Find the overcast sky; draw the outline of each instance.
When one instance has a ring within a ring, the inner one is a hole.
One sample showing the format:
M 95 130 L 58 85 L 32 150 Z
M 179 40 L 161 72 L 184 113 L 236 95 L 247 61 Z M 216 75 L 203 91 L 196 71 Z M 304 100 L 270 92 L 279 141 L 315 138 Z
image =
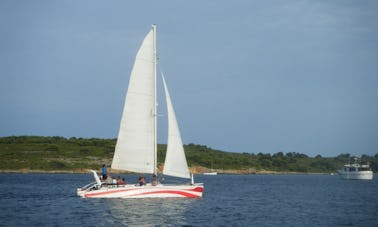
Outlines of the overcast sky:
M 206 145 L 212 148 L 226 151 L 256 153 L 297 152 L 309 155 L 335 156 L 342 153 L 374 155 L 378 149 L 378 1 L 342 0 L 307 1 L 301 0 L 276 1 L 272 0 L 257 1 L 247 0 L 222 1 L 218 0 L 117 1 L 77 0 L 0 0 L 0 136 L 28 135 L 113 138 L 117 135 L 130 73 L 137 50 L 152 24 L 157 24 L 160 67 L 164 72 L 170 91 L 184 142 Z M 162 127 L 158 137 L 160 143 L 166 143 L 166 127 Z M 165 115 L 164 104 L 162 100 L 159 104 L 161 116 Z M 159 125 L 163 126 L 166 122 L 162 116 Z

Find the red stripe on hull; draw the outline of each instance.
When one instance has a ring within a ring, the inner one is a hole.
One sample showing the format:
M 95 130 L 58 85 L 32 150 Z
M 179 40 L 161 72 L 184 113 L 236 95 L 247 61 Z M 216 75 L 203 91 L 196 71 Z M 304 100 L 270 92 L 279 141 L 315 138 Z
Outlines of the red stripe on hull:
M 171 194 L 181 195 L 188 198 L 199 198 L 199 196 L 186 192 L 181 191 L 165 190 L 159 190 L 161 191 L 152 192 L 148 192 L 142 193 L 135 195 L 132 196 L 147 195 L 158 194 L 162 194 L 166 193 Z
M 190 189 L 190 191 L 201 192 L 203 192 L 203 187 L 197 187 L 193 189 Z

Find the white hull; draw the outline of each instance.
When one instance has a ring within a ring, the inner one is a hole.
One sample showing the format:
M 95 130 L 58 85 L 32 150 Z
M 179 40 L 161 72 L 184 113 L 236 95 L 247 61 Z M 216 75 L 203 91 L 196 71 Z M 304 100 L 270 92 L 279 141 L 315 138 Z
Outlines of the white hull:
M 217 172 L 206 172 L 204 173 L 202 174 L 204 175 L 217 175 Z
M 367 171 L 349 172 L 341 170 L 339 171 L 338 171 L 341 178 L 345 179 L 362 180 L 372 180 L 373 178 L 373 172 L 371 171 Z
M 203 191 L 203 184 L 185 185 L 164 185 L 160 184 L 155 186 L 149 184 L 145 186 L 130 185 L 118 186 L 104 186 L 98 189 L 90 188 L 77 188 L 77 195 L 83 198 L 201 198 Z

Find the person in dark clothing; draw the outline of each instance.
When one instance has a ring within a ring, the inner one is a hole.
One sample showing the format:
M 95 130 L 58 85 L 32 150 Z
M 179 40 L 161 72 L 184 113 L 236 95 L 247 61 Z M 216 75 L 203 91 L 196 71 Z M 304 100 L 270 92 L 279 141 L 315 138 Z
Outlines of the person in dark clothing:
M 146 182 L 144 177 L 142 176 L 140 176 L 138 180 L 140 186 L 142 186 L 146 185 Z

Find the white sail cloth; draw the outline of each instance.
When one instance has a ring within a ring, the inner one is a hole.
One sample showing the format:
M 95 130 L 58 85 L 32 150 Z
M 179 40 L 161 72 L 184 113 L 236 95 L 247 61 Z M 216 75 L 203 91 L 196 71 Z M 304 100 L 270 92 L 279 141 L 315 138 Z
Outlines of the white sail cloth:
M 154 122 L 155 98 L 155 84 L 154 73 L 155 68 L 154 33 L 154 29 L 152 29 L 145 38 L 137 54 L 131 75 L 128 88 L 115 151 L 111 167 L 114 169 L 125 170 L 144 173 L 154 173 L 154 149 L 155 143 L 154 138 L 155 126 Z
M 167 86 L 163 75 L 163 80 L 164 86 L 167 105 L 168 117 L 168 139 L 166 157 L 164 167 L 163 174 L 173 176 L 184 178 L 190 178 L 190 174 L 188 168 L 187 162 L 180 134 L 178 125 L 173 107 Z

